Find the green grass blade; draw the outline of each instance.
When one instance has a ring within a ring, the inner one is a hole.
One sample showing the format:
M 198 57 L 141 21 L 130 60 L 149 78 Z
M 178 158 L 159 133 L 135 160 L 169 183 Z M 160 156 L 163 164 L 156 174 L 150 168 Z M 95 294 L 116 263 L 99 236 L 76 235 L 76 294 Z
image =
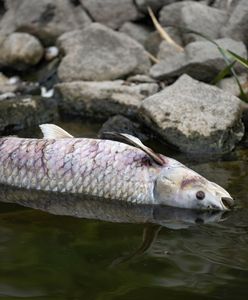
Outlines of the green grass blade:
M 226 73 L 228 69 L 234 78 L 238 85 L 240 92 L 240 97 L 244 102 L 248 103 L 248 96 L 244 91 L 237 75 L 236 72 L 233 67 L 234 63 L 232 62 L 236 61 L 248 68 L 248 62 L 245 58 L 241 57 L 233 52 L 229 50 L 223 48 L 217 43 L 209 37 L 202 34 L 196 31 L 190 30 L 183 28 L 181 28 L 184 32 L 191 33 L 195 34 L 201 37 L 215 45 L 222 55 L 227 67 L 218 74 L 217 77 L 221 78 L 222 75 Z M 216 79 L 217 78 L 213 79 L 216 80 Z
M 229 51 L 228 49 L 224 51 L 228 53 L 228 55 L 229 55 L 235 60 L 245 67 L 248 68 L 248 60 L 242 57 L 235 53 L 230 50 Z
M 215 85 L 220 81 L 226 77 L 226 76 L 231 74 L 231 69 L 236 62 L 237 61 L 234 61 L 218 73 L 216 77 L 211 81 L 211 84 Z

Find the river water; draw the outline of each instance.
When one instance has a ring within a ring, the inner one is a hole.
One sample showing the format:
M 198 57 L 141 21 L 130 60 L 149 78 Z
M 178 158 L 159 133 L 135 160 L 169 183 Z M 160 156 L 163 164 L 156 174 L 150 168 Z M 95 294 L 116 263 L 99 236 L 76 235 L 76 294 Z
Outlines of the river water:
M 185 213 L 164 208 L 156 208 L 147 207 L 133 208 L 126 205 L 114 205 L 108 202 L 104 205 L 93 200 L 82 199 L 75 204 L 75 199 L 41 193 L 33 193 L 0 187 L 0 200 L 14 203 L 0 203 L 0 298 L 7 299 L 85 299 L 110 300 L 183 299 L 247 299 L 248 287 L 248 151 L 243 150 L 210 162 L 204 158 L 187 156 L 168 149 L 158 144 L 154 145 L 156 149 L 185 163 L 227 189 L 237 201 L 236 209 L 228 214 L 197 214 L 190 212 Z M 94 136 L 100 125 L 87 125 L 82 126 L 79 122 L 67 122 L 62 124 L 64 128 L 78 136 Z M 21 135 L 28 136 L 29 132 L 22 132 Z M 32 132 L 32 136 L 37 136 L 37 132 Z

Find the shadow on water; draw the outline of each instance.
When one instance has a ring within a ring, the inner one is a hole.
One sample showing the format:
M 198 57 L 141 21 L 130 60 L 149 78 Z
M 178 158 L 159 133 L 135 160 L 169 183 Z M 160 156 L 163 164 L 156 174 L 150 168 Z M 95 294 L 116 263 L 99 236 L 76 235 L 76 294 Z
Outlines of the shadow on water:
M 248 154 L 244 153 L 235 161 L 218 161 L 193 165 L 195 169 L 208 178 L 220 184 L 232 194 L 238 203 L 236 209 L 228 214 L 193 211 L 156 206 L 135 206 L 130 204 L 96 199 L 89 199 L 73 195 L 28 191 L 4 186 L 0 187 L 0 298 L 7 299 L 94 299 L 101 300 L 114 299 L 123 300 L 130 299 L 141 300 L 154 298 L 158 300 L 163 299 L 202 299 L 246 299 L 248 290 L 248 203 L 247 199 L 248 175 Z M 88 136 L 93 136 L 89 126 Z M 180 153 L 173 156 L 178 160 Z M 181 161 L 190 159 L 184 157 Z

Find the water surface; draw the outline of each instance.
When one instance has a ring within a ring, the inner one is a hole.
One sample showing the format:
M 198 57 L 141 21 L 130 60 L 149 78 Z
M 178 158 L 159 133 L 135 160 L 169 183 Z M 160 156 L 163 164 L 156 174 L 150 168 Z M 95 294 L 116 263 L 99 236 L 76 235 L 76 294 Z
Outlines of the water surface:
M 7 299 L 93 299 L 101 300 L 110 299 L 133 299 L 137 300 L 154 299 L 221 299 L 246 299 L 248 291 L 248 201 L 247 197 L 248 185 L 248 151 L 243 150 L 241 155 L 232 155 L 220 158 L 216 161 L 209 162 L 204 158 L 195 158 L 176 153 L 160 145 L 156 145 L 156 150 L 174 157 L 187 164 L 224 187 L 237 199 L 237 208 L 228 215 L 199 215 L 173 213 L 160 209 L 153 210 L 148 208 L 134 210 L 129 207 L 120 208 L 109 204 L 108 208 L 96 203 L 96 208 L 90 211 L 85 209 L 85 202 L 68 212 L 71 206 L 64 200 L 41 195 L 29 194 L 29 200 L 36 204 L 36 209 L 24 207 L 26 196 L 22 198 L 19 191 L 7 192 L 2 187 L 0 196 L 3 201 L 10 197 L 21 204 L 0 203 L 0 297 Z M 79 122 L 68 122 L 62 125 L 76 136 L 94 136 L 100 124 L 82 126 Z M 28 131 L 21 134 L 28 137 Z M 33 132 L 33 137 L 38 134 Z M 94 217 L 92 211 L 96 212 Z

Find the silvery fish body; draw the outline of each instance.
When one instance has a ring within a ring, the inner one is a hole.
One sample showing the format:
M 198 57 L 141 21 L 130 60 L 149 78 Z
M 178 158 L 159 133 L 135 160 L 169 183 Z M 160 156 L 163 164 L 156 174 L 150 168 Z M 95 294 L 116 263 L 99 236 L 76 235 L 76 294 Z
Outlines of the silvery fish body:
M 161 167 L 156 165 L 143 151 L 134 147 L 118 142 L 107 140 L 101 140 L 81 138 L 63 139 L 25 139 L 13 137 L 0 139 L 0 181 L 2 183 L 24 188 L 58 192 L 81 193 L 88 195 L 141 203 L 154 203 L 153 192 L 155 179 Z
M 0 183 L 23 188 L 57 192 L 64 192 L 74 194 L 82 194 L 94 197 L 144 204 L 163 204 L 176 207 L 198 209 L 228 210 L 234 202 L 229 193 L 215 183 L 211 182 L 175 160 L 155 153 L 149 148 L 142 144 L 140 140 L 130 135 L 120 134 L 123 139 L 135 146 L 115 141 L 83 138 L 74 138 L 58 126 L 51 124 L 45 124 L 41 126 L 45 139 L 29 139 L 13 137 L 0 138 Z

